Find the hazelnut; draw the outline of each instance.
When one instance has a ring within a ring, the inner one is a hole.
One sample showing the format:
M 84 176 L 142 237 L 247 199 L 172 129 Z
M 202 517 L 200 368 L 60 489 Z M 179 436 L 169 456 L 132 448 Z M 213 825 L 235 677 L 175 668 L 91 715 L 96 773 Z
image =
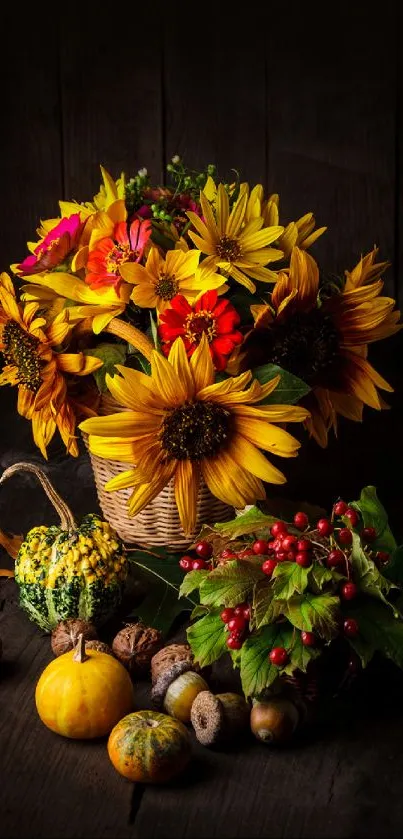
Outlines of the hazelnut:
M 163 647 L 163 636 L 159 631 L 151 627 L 147 627 L 141 622 L 128 624 L 121 630 L 117 634 L 113 640 L 112 645 L 112 651 L 115 657 L 124 665 L 131 675 L 140 676 L 144 675 L 149 671 L 152 658 Z
M 201 691 L 193 702 L 191 710 L 191 721 L 197 738 L 202 745 L 211 746 L 231 741 L 233 737 L 245 730 L 248 726 L 250 715 L 250 707 L 243 696 L 233 693 L 214 694 L 209 691 Z
M 59 623 L 52 632 L 51 637 L 51 647 L 55 656 L 59 656 L 75 648 L 80 634 L 83 634 L 85 640 L 96 640 L 98 637 L 96 627 L 87 620 L 75 619 L 68 619 Z
M 300 720 L 300 716 L 296 705 L 287 698 L 276 697 L 268 701 L 256 702 L 252 709 L 250 719 L 251 729 L 256 738 L 267 744 L 282 745 L 290 740 Z

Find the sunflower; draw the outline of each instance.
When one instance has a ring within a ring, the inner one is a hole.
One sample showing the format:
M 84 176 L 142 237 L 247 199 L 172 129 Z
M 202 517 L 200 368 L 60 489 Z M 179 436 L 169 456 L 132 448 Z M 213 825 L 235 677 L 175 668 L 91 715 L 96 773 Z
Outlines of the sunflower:
M 295 456 L 300 445 L 289 433 L 273 423 L 305 420 L 308 412 L 301 407 L 281 405 L 258 405 L 278 385 L 279 377 L 262 386 L 252 378 L 251 371 L 216 384 L 207 337 L 203 334 L 199 345 L 189 361 L 182 338 L 176 339 L 167 359 L 157 351 L 152 352 L 151 377 L 123 366 L 116 366 L 122 376 L 106 377 L 111 395 L 130 410 L 108 416 L 85 420 L 79 427 L 89 434 L 89 446 L 93 454 L 134 464 L 135 468 L 124 472 L 107 483 L 105 488 L 110 491 L 132 487 L 134 491 L 129 501 L 129 515 L 136 515 L 173 479 L 176 501 L 183 530 L 189 534 L 195 526 L 199 482 L 202 477 L 213 494 L 227 504 L 240 507 L 266 497 L 262 481 L 277 484 L 285 483 L 285 476 L 268 461 L 260 449 L 285 457 Z
M 66 374 L 85 376 L 93 372 L 103 364 L 100 360 L 80 353 L 67 353 L 56 351 L 69 334 L 72 328 L 68 321 L 67 310 L 62 311 L 48 327 L 45 318 L 38 316 L 38 303 L 32 302 L 22 305 L 17 302 L 13 285 L 9 276 L 4 273 L 0 275 L 0 350 L 6 363 L 0 376 L 0 385 L 10 384 L 18 387 L 18 412 L 32 422 L 34 440 L 45 458 L 47 446 L 58 428 L 68 453 L 77 456 L 79 452 L 75 435 L 76 417 L 68 397 Z
M 184 252 L 181 248 L 167 251 L 164 258 L 156 247 L 151 247 L 145 266 L 131 262 L 124 263 L 120 269 L 121 275 L 126 281 L 135 285 L 130 298 L 138 307 L 156 308 L 159 313 L 164 311 L 177 294 L 181 294 L 192 299 L 201 292 L 222 287 L 224 279 L 219 274 L 215 274 L 213 268 L 203 262 L 199 267 L 200 251 L 193 249 Z
M 276 282 L 277 274 L 264 266 L 283 257 L 283 251 L 266 246 L 278 239 L 285 229 L 281 226 L 264 227 L 264 220 L 261 215 L 247 220 L 246 215 L 248 204 L 248 185 L 242 183 L 239 196 L 230 211 L 229 195 L 223 184 L 218 185 L 214 206 L 201 191 L 200 200 L 203 216 L 203 220 L 194 212 L 188 211 L 187 214 L 197 232 L 187 231 L 195 246 L 206 256 L 202 264 L 215 270 L 219 269 L 226 277 L 231 277 L 253 293 L 257 290 L 252 279 L 264 282 Z
M 171 302 L 171 308 L 166 309 L 160 316 L 160 322 L 158 332 L 162 342 L 162 350 L 167 356 L 174 341 L 178 336 L 182 337 L 188 357 L 192 355 L 200 342 L 202 334 L 206 335 L 209 343 L 215 369 L 220 371 L 225 369 L 228 357 L 233 351 L 235 347 L 242 343 L 243 337 L 241 333 L 237 328 L 240 322 L 240 316 L 228 299 L 219 298 L 216 289 L 203 293 L 192 306 L 183 295 L 177 295 Z
M 306 421 L 307 428 L 321 446 L 326 446 L 329 428 L 337 429 L 337 414 L 361 422 L 364 404 L 379 410 L 386 406 L 377 389 L 392 392 L 392 388 L 367 361 L 368 344 L 394 334 L 403 327 L 399 324 L 400 312 L 394 310 L 395 300 L 380 295 L 384 284 L 379 278 L 388 263 L 376 263 L 377 247 L 361 259 L 352 272 L 346 272 L 347 281 L 343 291 L 321 302 L 318 296 L 320 279 L 318 266 L 311 255 L 295 246 L 292 251 L 289 271 L 281 273 L 272 293 L 270 305 L 251 307 L 255 320 L 255 327 L 245 339 L 236 367 L 237 371 L 258 365 L 274 363 L 298 376 L 310 385 L 311 391 L 305 402 L 312 414 Z

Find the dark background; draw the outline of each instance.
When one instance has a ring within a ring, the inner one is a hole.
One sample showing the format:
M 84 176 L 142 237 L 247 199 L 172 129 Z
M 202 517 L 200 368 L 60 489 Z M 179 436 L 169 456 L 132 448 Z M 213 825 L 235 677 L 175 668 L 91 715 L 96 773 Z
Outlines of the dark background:
M 39 219 L 57 215 L 59 198 L 89 200 L 99 187 L 101 162 L 116 178 L 123 168 L 129 176 L 145 165 L 154 180 L 161 181 L 170 158 L 179 153 L 191 168 L 215 162 L 223 179 L 231 177 L 231 169 L 237 169 L 243 178 L 280 194 L 281 220 L 285 223 L 311 210 L 328 231 L 311 250 L 324 270 L 342 274 L 376 243 L 380 248 L 379 259 L 392 262 L 385 276 L 385 293 L 402 300 L 403 229 L 402 225 L 401 166 L 403 148 L 399 3 L 384 1 L 374 15 L 366 2 L 329 3 L 242 3 L 238 10 L 226 4 L 165 5 L 154 3 L 98 7 L 72 3 L 60 10 L 46 5 L 23 13 L 16 3 L 3 13 L 0 58 L 1 99 L 0 164 L 0 269 L 25 257 L 27 240 L 34 240 Z M 374 483 L 390 514 L 394 528 L 399 531 L 403 497 L 401 482 L 403 397 L 401 369 L 402 333 L 370 348 L 370 360 L 395 388 L 390 411 L 378 412 L 365 408 L 363 425 L 341 420 L 338 441 L 332 438 L 326 451 L 306 439 L 298 459 L 285 464 L 289 480 L 282 494 L 329 507 L 334 497 L 356 498 L 362 486 Z M 24 456 L 42 462 L 41 454 L 32 446 L 30 424 L 15 414 L 16 391 L 4 387 L 0 394 L 0 467 Z M 95 492 L 87 461 L 73 463 L 64 457 L 62 443 L 54 442 L 47 471 L 63 466 L 67 490 L 71 484 L 76 503 L 95 504 Z M 5 526 L 11 526 L 12 509 L 3 496 Z M 27 528 L 33 513 L 27 510 Z

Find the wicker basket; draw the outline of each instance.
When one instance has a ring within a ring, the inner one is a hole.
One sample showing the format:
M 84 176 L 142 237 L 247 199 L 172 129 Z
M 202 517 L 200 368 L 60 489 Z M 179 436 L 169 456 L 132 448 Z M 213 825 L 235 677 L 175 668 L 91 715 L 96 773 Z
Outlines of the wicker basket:
M 137 516 L 129 517 L 127 510 L 127 503 L 131 493 L 130 489 L 108 492 L 104 490 L 105 483 L 116 475 L 133 467 L 133 465 L 118 461 L 108 460 L 89 453 L 100 506 L 105 519 L 112 525 L 126 545 L 137 545 L 147 547 L 167 546 L 176 549 L 187 548 L 197 536 L 203 523 L 227 522 L 235 516 L 234 509 L 213 496 L 204 482 L 200 483 L 197 505 L 197 517 L 195 529 L 190 535 L 186 536 L 182 529 L 175 500 L 173 479 Z M 118 404 L 108 393 L 102 397 L 99 413 L 104 416 L 127 409 Z M 88 435 L 83 433 L 83 438 L 88 451 Z

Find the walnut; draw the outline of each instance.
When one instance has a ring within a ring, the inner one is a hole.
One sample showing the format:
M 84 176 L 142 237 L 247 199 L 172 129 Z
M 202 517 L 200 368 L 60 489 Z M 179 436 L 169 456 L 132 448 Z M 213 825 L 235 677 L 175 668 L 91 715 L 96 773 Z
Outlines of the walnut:
M 190 666 L 187 669 L 200 673 L 200 667 L 194 661 L 193 654 L 189 645 L 185 644 L 172 644 L 165 647 L 155 654 L 151 661 L 151 668 L 152 684 L 155 685 L 162 673 L 174 664 L 178 662 L 188 662 Z
M 51 639 L 51 647 L 55 656 L 59 656 L 75 648 L 80 634 L 83 634 L 85 640 L 96 640 L 98 637 L 96 629 L 89 621 L 78 619 L 68 619 L 59 623 L 52 632 Z
M 90 640 L 85 642 L 85 649 L 91 649 L 108 654 L 113 656 L 113 652 L 110 646 L 102 641 L 96 640 Z
M 112 651 L 116 658 L 124 665 L 131 675 L 140 676 L 147 674 L 150 668 L 151 659 L 163 647 L 163 636 L 159 631 L 151 627 L 147 627 L 143 623 L 139 622 L 138 623 L 128 624 L 121 630 L 117 634 L 112 643 Z

